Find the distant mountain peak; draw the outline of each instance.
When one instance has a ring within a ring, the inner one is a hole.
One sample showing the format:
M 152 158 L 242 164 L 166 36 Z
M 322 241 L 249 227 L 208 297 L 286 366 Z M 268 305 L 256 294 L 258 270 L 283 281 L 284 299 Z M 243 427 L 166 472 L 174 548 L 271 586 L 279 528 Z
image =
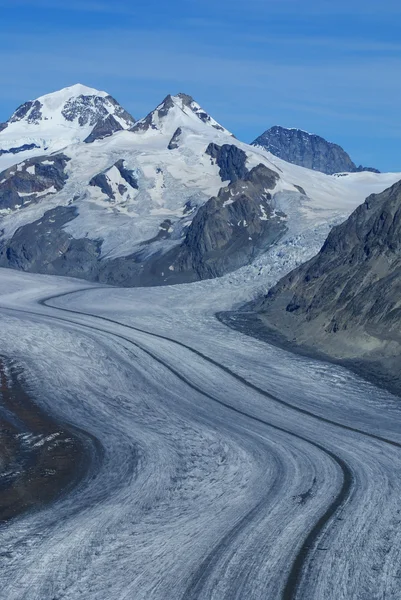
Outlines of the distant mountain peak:
M 105 92 L 90 88 L 81 84 L 71 86 L 24 103 L 16 110 L 8 121 L 8 125 L 15 123 L 23 122 L 28 125 L 38 125 L 44 121 L 52 121 L 74 123 L 80 127 L 95 126 L 100 119 L 105 119 L 111 114 L 119 120 L 122 127 L 127 128 L 133 125 L 135 121 L 131 115 L 124 110 L 114 98 Z
M 375 169 L 361 166 L 357 167 L 342 147 L 326 140 L 322 137 L 297 128 L 287 128 L 276 125 L 267 130 L 251 144 L 262 147 L 281 159 L 294 164 L 325 173 L 330 175 L 334 173 L 368 171 L 379 172 Z
M 0 151 L 6 152 L 12 150 L 12 154 L 24 152 L 27 144 L 37 151 L 48 149 L 58 150 L 69 144 L 86 140 L 91 141 L 110 135 L 116 131 L 123 129 L 129 129 L 135 124 L 135 119 L 111 96 L 107 92 L 101 91 L 80 84 L 76 84 L 26 102 L 19 106 L 7 122 L 0 125 Z
M 187 124 L 190 128 L 192 120 L 192 125 L 196 125 L 198 120 L 205 124 L 210 126 L 219 131 L 232 135 L 203 109 L 190 95 L 181 92 L 176 95 L 167 95 L 162 102 L 150 113 L 143 119 L 137 122 L 131 130 L 135 132 L 143 132 L 151 130 L 162 131 L 166 129 L 172 133 L 179 127 Z M 192 119 L 195 115 L 196 120 Z

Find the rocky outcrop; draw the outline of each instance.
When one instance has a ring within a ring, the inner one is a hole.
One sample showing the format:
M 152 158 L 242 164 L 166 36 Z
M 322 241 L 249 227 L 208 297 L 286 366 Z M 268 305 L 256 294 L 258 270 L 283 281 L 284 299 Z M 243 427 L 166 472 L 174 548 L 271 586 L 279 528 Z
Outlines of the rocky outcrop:
M 243 180 L 237 180 L 227 187 L 221 189 L 218 196 L 211 199 L 200 208 L 192 222 L 174 265 L 175 270 L 196 273 L 196 278 L 203 279 L 219 276 L 250 263 L 257 255 L 264 251 L 280 238 L 286 230 L 284 214 L 273 210 L 271 203 L 271 196 L 266 190 L 275 188 L 279 175 L 261 164 L 246 174 Z
M 70 122 L 77 120 L 80 127 L 88 125 L 92 126 L 96 126 L 100 123 L 104 122 L 110 115 L 117 115 L 125 121 L 124 126 L 128 128 L 134 125 L 135 121 L 131 115 L 121 107 L 115 99 L 110 96 L 105 97 L 93 95 L 86 95 L 82 94 L 76 97 L 73 97 L 66 102 L 61 112 L 64 118 Z M 112 106 L 113 113 L 109 112 Z
M 246 153 L 235 145 L 227 144 L 220 146 L 214 143 L 210 143 L 206 150 L 206 154 L 210 156 L 220 168 L 219 173 L 222 181 L 229 181 L 232 183 L 247 176 L 248 170 L 245 165 L 247 158 Z
M 286 215 L 272 208 L 271 196 L 267 189 L 274 189 L 279 178 L 275 172 L 260 164 L 249 172 L 244 179 L 236 181 L 220 191 L 218 196 L 212 198 L 200 207 L 189 227 L 182 243 L 163 253 L 157 253 L 150 257 L 147 247 L 131 256 L 114 259 L 100 265 L 99 280 L 116 285 L 161 285 L 188 282 L 217 277 L 250 263 L 259 254 L 264 252 L 286 232 Z M 168 238 L 166 223 L 158 237 Z
M 39 123 L 42 118 L 42 113 L 41 111 L 43 107 L 42 103 L 38 100 L 33 101 L 29 101 L 23 104 L 14 112 L 12 116 L 9 120 L 9 123 L 14 123 L 25 119 L 28 124 L 35 124 Z
M 85 238 L 81 239 L 75 239 L 63 230 L 63 226 L 76 217 L 76 209 L 72 207 L 58 207 L 46 212 L 43 217 L 34 222 L 19 228 L 11 239 L 0 246 L 0 266 L 18 269 L 25 271 L 51 274 L 64 275 L 96 280 L 102 242 Z
M 25 161 L 19 165 L 11 167 L 0 174 L 0 210 L 7 209 L 14 209 L 37 201 L 45 195 L 55 193 L 61 190 L 64 186 L 68 177 L 65 171 L 65 167 L 70 159 L 62 153 L 50 156 L 34 158 Z
M 357 167 L 346 152 L 338 145 L 327 141 L 322 137 L 297 129 L 289 129 L 278 126 L 274 126 L 253 141 L 253 145 L 262 147 L 278 157 L 288 162 L 301 166 L 328 174 L 347 172 L 354 172 L 367 171 L 380 172 L 375 169 L 361 166 Z
M 34 143 L 30 143 L 32 144 L 24 144 L 20 146 L 16 147 L 14 147 L 4 150 L 0 149 L 0 156 L 8 154 L 12 154 L 14 155 L 23 152 L 25 152 L 40 148 L 41 147 Z
M 110 114 L 104 119 L 98 121 L 91 133 L 84 141 L 86 143 L 91 143 L 97 140 L 102 139 L 109 136 L 118 131 L 124 130 L 123 128 L 113 115 Z
M 116 194 L 123 195 L 128 191 L 127 185 L 136 190 L 138 189 L 138 183 L 136 178 L 134 172 L 126 168 L 124 159 L 120 159 L 113 165 L 101 173 L 97 174 L 90 180 L 89 185 L 93 187 L 97 187 L 111 200 L 116 200 Z M 115 177 L 116 171 L 119 176 L 120 181 Z
M 335 359 L 349 360 L 381 378 L 385 383 L 398 386 L 401 391 L 401 337 L 400 333 L 401 321 L 401 181 L 379 195 L 370 195 L 343 224 L 333 228 L 319 254 L 281 280 L 256 307 L 264 324 L 278 333 L 293 344 L 316 349 Z
M 171 150 L 177 149 L 179 145 L 179 140 L 182 133 L 182 129 L 179 127 L 178 127 L 172 137 L 168 145 L 168 149 Z

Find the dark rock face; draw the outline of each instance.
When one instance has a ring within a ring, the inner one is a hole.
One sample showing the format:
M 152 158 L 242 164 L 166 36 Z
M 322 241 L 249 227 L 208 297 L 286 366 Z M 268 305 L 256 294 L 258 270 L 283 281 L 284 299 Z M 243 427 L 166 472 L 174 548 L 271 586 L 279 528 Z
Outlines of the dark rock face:
M 29 124 L 35 124 L 39 123 L 42 119 L 42 115 L 41 110 L 43 105 L 37 100 L 27 102 L 22 105 L 16 110 L 8 122 L 12 123 L 17 122 L 23 120 L 25 117 Z
M 346 222 L 332 230 L 318 255 L 282 279 L 257 306 L 262 318 L 286 337 L 302 344 L 320 349 L 328 355 L 339 358 L 352 358 L 371 363 L 373 370 L 384 377 L 398 377 L 401 364 L 401 338 L 399 334 L 401 317 L 401 181 L 379 195 L 370 195 L 363 205 L 358 207 Z M 392 372 L 397 363 L 397 373 Z
M 110 94 L 106 98 L 107 101 L 114 106 L 116 116 L 124 120 L 127 124 L 128 126 L 131 122 L 132 126 L 135 122 L 135 120 L 130 113 L 123 108 Z
M 8 127 L 8 123 L 0 123 L 0 132 L 4 130 Z
M 230 181 L 231 183 L 243 178 L 247 175 L 248 171 L 246 164 L 247 157 L 245 152 L 234 145 L 226 144 L 219 146 L 211 142 L 205 151 L 217 164 L 220 168 L 220 174 L 222 181 Z
M 110 114 L 107 118 L 98 121 L 91 133 L 84 141 L 86 143 L 91 143 L 96 140 L 103 139 L 110 136 L 115 132 L 123 130 L 123 128 L 117 120 Z
M 0 173 L 0 209 L 14 209 L 18 206 L 38 201 L 38 193 L 42 196 L 46 192 L 52 193 L 59 191 L 63 188 L 68 177 L 65 172 L 65 167 L 70 159 L 63 154 L 59 154 L 46 157 L 31 158 L 18 166 L 13 166 L 6 170 Z
M 111 186 L 111 182 L 108 176 L 108 172 L 115 166 L 118 170 L 122 178 L 134 189 L 138 189 L 138 183 L 133 171 L 126 168 L 124 160 L 120 159 L 113 165 L 105 171 L 96 175 L 90 180 L 89 185 L 95 187 L 99 187 L 104 194 L 108 196 L 111 200 L 115 200 L 115 194 Z M 119 191 L 121 195 L 127 191 L 127 188 L 122 189 L 121 185 Z
M 175 263 L 177 269 L 196 273 L 198 279 L 203 279 L 219 276 L 249 263 L 259 254 L 280 238 L 286 230 L 284 213 L 274 214 L 270 202 L 272 196 L 264 191 L 275 188 L 278 178 L 277 174 L 260 164 L 247 174 L 243 180 L 238 180 L 227 187 L 221 189 L 217 197 L 211 199 L 199 209 L 189 228 L 183 245 Z
M 13 155 L 23 152 L 41 148 L 39 146 L 33 143 L 31 144 L 25 144 L 21 146 L 12 148 L 5 150 L 1 150 L 0 148 L 0 156 L 7 154 L 15 154 Z
M 213 197 L 199 209 L 189 227 L 182 243 L 163 254 L 155 254 L 149 258 L 147 251 L 139 252 L 127 257 L 119 258 L 100 264 L 99 280 L 117 285 L 161 285 L 195 281 L 202 279 L 217 277 L 250 263 L 259 254 L 265 251 L 286 232 L 285 215 L 274 211 L 271 206 L 271 196 L 265 189 L 274 189 L 279 175 L 262 165 L 251 170 L 243 180 L 239 180 L 222 189 L 217 197 Z M 167 221 L 158 238 L 168 237 Z
M 123 159 L 121 159 L 115 163 L 116 168 L 118 169 L 122 177 L 131 187 L 135 189 L 139 189 L 138 186 L 138 182 L 135 176 L 133 171 L 128 169 L 125 167 L 125 163 Z
M 177 149 L 179 144 L 179 140 L 182 133 L 182 130 L 179 126 L 173 135 L 168 145 L 168 149 L 171 150 Z
M 287 129 L 279 126 L 275 126 L 265 132 L 255 140 L 252 144 L 256 146 L 261 146 L 276 156 L 288 162 L 328 174 L 347 172 L 369 171 L 378 172 L 376 169 L 356 166 L 349 156 L 339 145 L 331 143 L 319 136 L 302 131 L 298 129 Z
M 100 190 L 112 200 L 114 200 L 115 196 L 111 186 L 107 177 L 105 173 L 99 173 L 92 178 L 89 183 L 90 186 L 100 188 Z
M 108 99 L 111 99 L 114 106 L 119 106 L 115 100 L 109 96 L 105 98 L 98 96 L 91 96 L 81 95 L 67 101 L 62 111 L 62 114 L 66 120 L 71 122 L 77 119 L 80 126 L 87 126 L 85 125 L 95 126 L 100 122 L 106 120 L 109 115 L 109 111 L 107 107 Z M 127 126 L 132 125 L 136 122 L 122 107 L 119 107 L 120 114 L 124 114 L 127 121 Z
M 33 272 L 62 275 L 92 279 L 96 279 L 96 275 L 101 248 L 101 241 L 86 239 L 74 239 L 61 228 L 76 216 L 76 207 L 58 207 L 49 211 L 40 219 L 18 229 L 12 238 L 0 246 L 0 266 L 9 267 L 29 272 Z

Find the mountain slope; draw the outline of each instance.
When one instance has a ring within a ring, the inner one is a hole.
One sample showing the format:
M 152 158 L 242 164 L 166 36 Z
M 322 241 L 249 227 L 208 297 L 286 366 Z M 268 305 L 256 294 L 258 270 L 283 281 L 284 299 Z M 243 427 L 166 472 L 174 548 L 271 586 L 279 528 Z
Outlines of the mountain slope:
M 294 343 L 317 349 L 336 359 L 351 359 L 359 361 L 388 382 L 400 385 L 401 379 L 393 373 L 400 373 L 401 361 L 401 237 L 401 181 L 380 194 L 369 196 L 342 225 L 333 228 L 318 255 L 282 279 L 258 305 L 262 322 L 272 327 Z
M 357 167 L 346 152 L 338 145 L 327 141 L 321 137 L 298 129 L 275 126 L 266 131 L 260 136 L 254 140 L 253 145 L 262 147 L 276 156 L 288 162 L 301 166 L 328 174 L 347 172 L 355 172 L 366 171 L 379 172 L 375 169 L 362 167 L 362 166 Z
M 234 143 L 235 138 L 209 115 L 189 95 L 168 96 L 157 108 L 127 131 L 119 130 L 107 137 L 68 145 L 62 151 L 28 159 L 0 173 L 0 212 L 2 228 L 0 243 L 0 265 L 26 270 L 78 276 L 125 285 L 150 285 L 180 282 L 218 276 L 245 264 L 264 251 L 286 230 L 284 214 L 273 210 L 271 193 L 281 179 L 278 173 L 260 162 L 257 154 L 251 155 L 253 164 L 247 164 L 251 154 Z M 292 184 L 287 184 L 287 189 L 299 194 Z
M 86 140 L 88 142 L 111 134 L 118 130 L 131 128 L 135 122 L 132 116 L 124 109 L 109 94 L 78 84 L 24 103 L 16 110 L 7 122 L 0 125 L 0 170 L 24 159 L 46 152 L 57 151 L 68 145 Z
M 295 236 L 298 226 L 315 228 L 346 217 L 370 192 L 380 191 L 400 178 L 398 174 L 358 173 L 341 177 L 334 177 L 290 164 L 261 149 L 240 142 L 186 94 L 170 95 L 143 119 L 131 126 L 129 119 L 123 120 L 124 108 L 114 108 L 103 121 L 93 107 L 98 105 L 97 97 L 109 103 L 108 94 L 94 90 L 90 100 L 82 103 L 83 91 L 79 86 L 75 96 L 80 100 L 67 103 L 68 113 L 76 115 L 67 130 L 74 140 L 55 150 L 48 149 L 19 161 L 23 153 L 12 156 L 14 163 L 0 173 L 0 265 L 30 271 L 77 276 L 122 285 L 159 285 L 220 276 L 252 262 L 290 231 Z M 45 103 L 61 119 L 66 111 L 65 97 L 71 93 L 63 90 Z M 24 122 L 25 136 L 31 135 L 31 127 L 45 128 L 48 124 L 44 118 L 36 124 Z M 104 127 L 115 122 L 120 126 L 104 137 Z M 23 119 L 30 119 L 32 106 Z

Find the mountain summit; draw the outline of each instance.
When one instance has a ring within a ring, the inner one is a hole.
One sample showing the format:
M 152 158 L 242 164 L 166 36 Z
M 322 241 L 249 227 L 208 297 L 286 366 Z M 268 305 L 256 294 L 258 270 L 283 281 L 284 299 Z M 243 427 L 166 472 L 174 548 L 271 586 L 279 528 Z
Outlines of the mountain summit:
M 180 93 L 174 96 L 169 95 L 151 112 L 143 119 L 139 121 L 133 126 L 132 131 L 138 132 L 152 131 L 150 130 L 166 132 L 170 131 L 171 134 L 176 133 L 178 138 L 177 128 L 184 127 L 194 130 L 203 130 L 201 123 L 208 125 L 220 132 L 232 135 L 229 131 L 222 126 L 214 119 L 190 96 L 184 93 Z
M 131 128 L 135 122 L 132 116 L 113 98 L 105 92 L 90 88 L 80 84 L 76 84 L 53 93 L 48 94 L 31 101 L 26 102 L 17 109 L 6 123 L 0 124 L 0 156 L 10 154 L 10 161 L 15 162 L 12 157 L 16 154 L 21 154 L 21 159 L 35 155 L 45 150 L 56 151 L 70 144 L 85 141 L 90 142 L 109 135 L 119 130 Z
M 343 148 L 336 144 L 332 143 L 317 135 L 309 133 L 299 129 L 274 126 L 266 131 L 253 142 L 252 145 L 261 147 L 285 161 L 330 175 L 336 173 L 370 171 L 378 173 L 376 169 L 361 166 L 357 167 Z

